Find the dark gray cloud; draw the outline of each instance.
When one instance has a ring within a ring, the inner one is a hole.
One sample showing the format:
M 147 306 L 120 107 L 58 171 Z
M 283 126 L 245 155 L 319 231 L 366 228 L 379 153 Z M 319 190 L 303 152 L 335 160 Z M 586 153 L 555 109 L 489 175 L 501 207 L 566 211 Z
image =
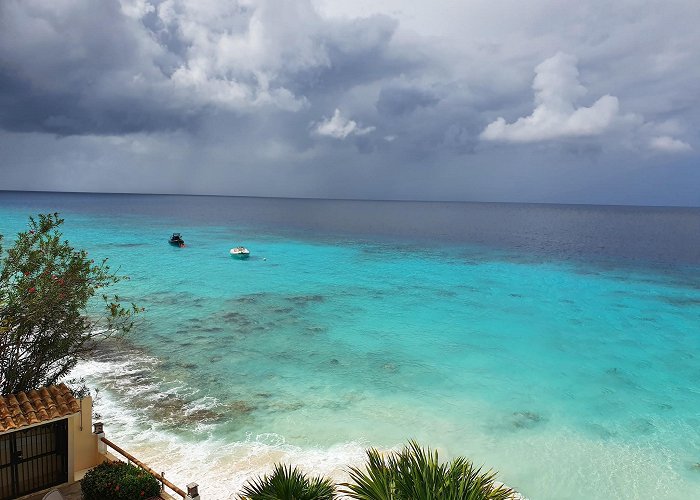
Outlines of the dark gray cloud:
M 135 95 L 96 95 L 82 87 L 57 91 L 52 90 L 36 89 L 31 81 L 12 74 L 0 72 L 0 125 L 4 130 L 30 132 L 38 131 L 60 135 L 91 134 L 120 134 L 159 130 L 163 131 L 195 127 L 201 116 L 201 111 L 196 113 L 181 109 L 172 109 L 167 106 L 160 106 L 147 96 Z
M 381 14 L 358 20 L 323 22 L 309 5 L 301 9 L 288 1 L 280 14 L 273 3 L 260 2 L 258 8 L 233 2 L 216 9 L 198 7 L 196 2 L 122 2 L 108 0 L 99 4 L 86 0 L 72 3 L 68 8 L 58 8 L 50 2 L 23 3 L 11 1 L 1 5 L 0 96 L 1 126 L 10 131 L 40 131 L 59 134 L 113 134 L 172 130 L 192 127 L 201 117 L 225 111 L 243 116 L 250 112 L 270 114 L 279 111 L 297 111 L 310 105 L 307 95 L 336 101 L 338 93 L 359 85 L 418 68 L 411 56 L 387 53 L 386 49 L 397 26 L 397 21 Z
M 74 2 L 60 5 L 52 2 L 23 2 L 7 1 L 0 4 L 0 124 L 4 129 L 14 131 L 43 131 L 60 135 L 77 134 L 115 134 L 157 129 L 174 129 L 190 120 L 182 110 L 171 109 L 156 93 L 152 86 L 141 84 L 138 80 L 157 83 L 163 75 L 146 52 L 138 26 L 123 14 L 118 2 Z
M 700 204 L 700 174 L 699 32 L 700 10 L 692 1 L 609 3 L 593 0 L 573 5 L 547 0 L 497 6 L 491 2 L 409 1 L 263 0 L 204 2 L 196 0 L 120 0 L 56 2 L 51 0 L 5 0 L 0 3 L 0 188 L 179 192 L 260 195 L 595 202 L 624 203 Z
M 419 107 L 433 106 L 440 100 L 435 94 L 428 90 L 423 89 L 390 85 L 381 89 L 376 105 L 377 111 L 381 114 L 392 116 L 401 115 L 412 112 Z

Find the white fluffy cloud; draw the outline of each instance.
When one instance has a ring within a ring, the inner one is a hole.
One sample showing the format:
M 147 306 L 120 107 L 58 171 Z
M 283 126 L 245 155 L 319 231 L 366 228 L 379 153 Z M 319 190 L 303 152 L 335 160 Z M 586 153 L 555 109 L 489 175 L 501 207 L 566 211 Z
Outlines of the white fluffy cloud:
M 350 135 L 365 135 L 375 130 L 374 126 L 362 128 L 353 120 L 342 117 L 339 109 L 335 109 L 333 116 L 324 120 L 316 126 L 314 130 L 317 134 L 343 140 Z
M 305 103 L 305 97 L 296 95 L 282 82 L 280 77 L 308 69 L 328 66 L 330 62 L 323 44 L 317 43 L 323 23 L 309 1 L 275 2 L 264 0 L 251 0 L 225 3 L 196 0 L 166 0 L 157 6 L 156 12 L 160 21 L 171 33 L 175 33 L 186 47 L 185 58 L 170 77 L 175 88 L 203 102 L 238 109 L 250 106 L 271 105 L 283 110 L 296 111 Z
M 585 95 L 587 90 L 578 80 L 577 57 L 560 52 L 544 61 L 535 68 L 536 75 L 532 86 L 535 93 L 535 108 L 531 115 L 520 118 L 513 123 L 508 123 L 501 117 L 488 125 L 480 135 L 483 140 L 517 142 L 534 142 L 566 137 L 575 137 L 599 135 L 609 127 L 618 115 L 619 107 L 618 98 L 608 95 L 601 96 L 591 107 L 575 107 L 576 101 Z
M 654 150 L 671 153 L 679 153 L 692 151 L 692 147 L 687 143 L 669 136 L 658 136 L 651 138 L 649 143 L 649 147 Z

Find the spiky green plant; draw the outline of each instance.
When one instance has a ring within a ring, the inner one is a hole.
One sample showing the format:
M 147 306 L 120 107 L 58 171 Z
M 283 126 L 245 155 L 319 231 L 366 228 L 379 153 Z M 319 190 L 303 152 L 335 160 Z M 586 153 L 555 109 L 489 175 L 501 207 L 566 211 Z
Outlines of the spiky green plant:
M 250 480 L 244 485 L 241 495 L 241 499 L 254 500 L 333 500 L 336 490 L 333 481 L 323 477 L 309 477 L 294 467 L 276 464 L 271 475 L 267 475 Z
M 439 463 L 438 452 L 420 446 L 414 441 L 410 441 L 401 451 L 382 456 L 375 448 L 367 450 L 368 461 L 364 469 L 352 467 L 349 471 L 352 483 L 343 483 L 341 493 L 358 500 L 506 500 L 511 498 L 514 492 L 510 489 L 503 486 L 497 486 L 494 482 L 496 473 L 490 471 L 482 472 L 482 468 L 477 468 L 467 459 L 460 457 L 448 463 Z

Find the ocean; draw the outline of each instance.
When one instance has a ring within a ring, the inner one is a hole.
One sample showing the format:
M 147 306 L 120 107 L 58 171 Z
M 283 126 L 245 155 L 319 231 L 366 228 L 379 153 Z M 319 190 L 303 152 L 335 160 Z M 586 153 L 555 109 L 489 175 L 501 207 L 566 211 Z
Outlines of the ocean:
M 105 345 L 74 371 L 97 390 L 96 407 L 108 437 L 180 485 L 198 481 L 204 499 L 232 499 L 248 477 L 269 471 L 277 460 L 342 480 L 348 465 L 361 465 L 366 447 L 397 448 L 411 438 L 439 450 L 445 460 L 460 454 L 499 472 L 499 479 L 533 499 L 683 499 L 696 497 L 700 487 L 700 208 L 678 208 L 271 199 L 257 198 L 0 192 L 0 231 L 9 243 L 33 213 L 58 211 L 65 219 L 64 236 L 96 258 L 104 258 L 132 280 L 120 284 L 120 294 L 147 309 L 126 343 Z M 247 261 L 231 259 L 229 248 L 243 244 L 252 251 Z M 167 244 L 171 232 L 181 232 L 187 244 L 182 250 Z

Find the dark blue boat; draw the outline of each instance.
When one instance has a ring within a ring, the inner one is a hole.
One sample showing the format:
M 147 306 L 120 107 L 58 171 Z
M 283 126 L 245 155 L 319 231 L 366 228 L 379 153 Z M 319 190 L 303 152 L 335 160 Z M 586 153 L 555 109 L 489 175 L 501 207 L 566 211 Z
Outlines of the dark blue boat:
M 185 242 L 182 238 L 180 233 L 173 233 L 173 234 L 169 240 L 169 244 L 180 247 L 184 247 L 185 246 Z

